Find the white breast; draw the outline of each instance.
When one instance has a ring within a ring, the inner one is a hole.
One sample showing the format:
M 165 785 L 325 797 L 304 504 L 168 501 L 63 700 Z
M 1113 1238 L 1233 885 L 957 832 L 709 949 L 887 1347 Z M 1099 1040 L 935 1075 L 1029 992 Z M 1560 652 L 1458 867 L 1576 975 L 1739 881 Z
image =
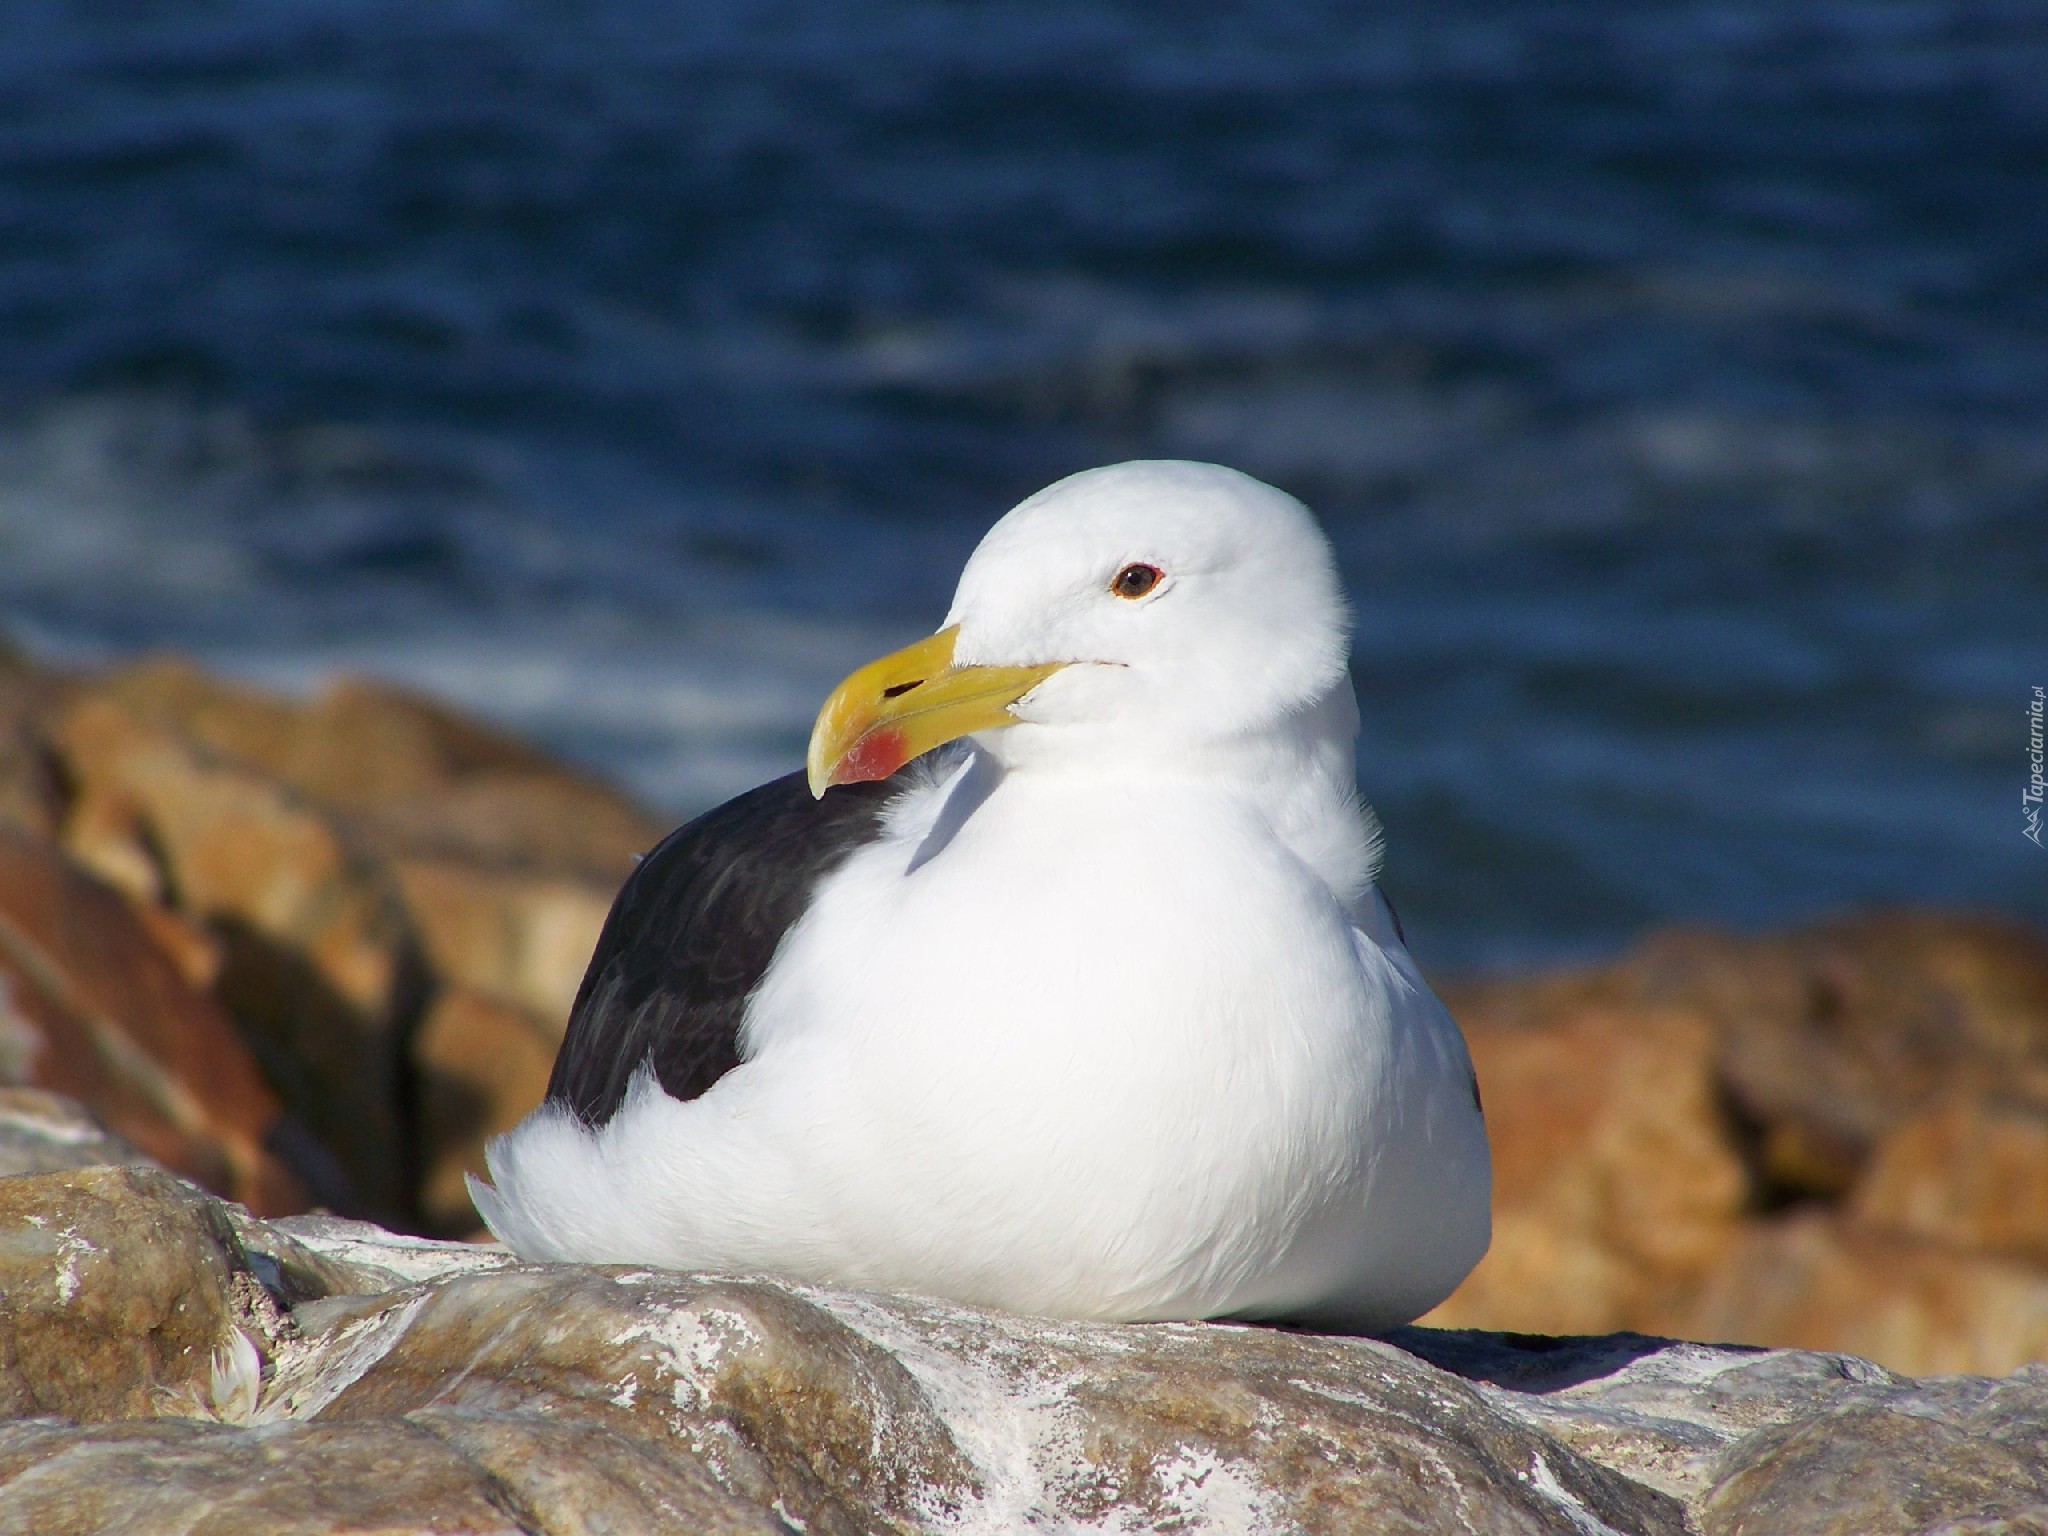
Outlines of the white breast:
M 749 1014 L 753 1076 L 760 1114 L 774 1118 L 805 1184 L 834 1190 L 820 1221 L 869 1283 L 973 1297 L 1023 1310 L 1106 1316 L 1184 1316 L 1301 1310 L 1369 1285 L 1385 1252 L 1411 1280 L 1431 1236 L 1392 1223 L 1443 1225 L 1445 1212 L 1414 1209 L 1417 1196 L 1472 1189 L 1471 1160 L 1486 1161 L 1460 1041 L 1427 991 L 1355 929 L 1336 893 L 1276 835 L 1258 808 L 1211 784 L 1015 776 L 948 787 L 974 803 L 970 817 L 948 817 L 943 795 L 839 872 L 790 939 Z M 1476 1212 L 1450 1212 L 1444 1291 L 1484 1248 L 1484 1175 Z
M 1088 1317 L 1284 1316 L 1372 1328 L 1408 1320 L 1447 1294 L 1487 1246 L 1487 1148 L 1461 1039 L 1398 947 L 1384 948 L 1353 924 L 1344 901 L 1248 799 L 1214 782 L 1005 775 L 985 762 L 907 803 L 886 839 L 860 852 L 821 886 L 750 1004 L 746 1062 L 688 1104 L 667 1098 L 648 1076 L 601 1131 L 543 1111 L 498 1147 L 495 1162 L 522 1253 L 715 1269 L 763 1269 L 864 1287 L 937 1293 L 1026 1312 Z

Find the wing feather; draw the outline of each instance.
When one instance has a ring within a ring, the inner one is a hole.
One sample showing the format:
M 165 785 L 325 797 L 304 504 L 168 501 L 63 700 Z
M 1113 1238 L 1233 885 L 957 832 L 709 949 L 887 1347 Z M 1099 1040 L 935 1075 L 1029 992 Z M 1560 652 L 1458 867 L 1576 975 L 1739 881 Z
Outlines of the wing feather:
M 877 833 L 885 803 L 901 786 L 888 781 L 841 786 L 816 801 L 798 772 L 744 793 L 674 831 L 643 858 L 614 901 L 578 993 L 551 1078 L 547 1098 L 563 1104 L 588 1126 L 603 1126 L 616 1112 L 641 1064 L 651 1064 L 662 1090 L 681 1101 L 698 1097 L 739 1063 L 739 1036 L 747 1002 L 771 963 L 783 936 L 805 911 L 816 884 Z

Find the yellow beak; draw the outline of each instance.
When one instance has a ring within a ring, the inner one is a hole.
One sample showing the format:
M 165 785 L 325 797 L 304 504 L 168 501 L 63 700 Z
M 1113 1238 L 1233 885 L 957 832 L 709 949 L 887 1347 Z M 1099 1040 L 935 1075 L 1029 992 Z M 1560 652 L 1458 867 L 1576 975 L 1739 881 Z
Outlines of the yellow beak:
M 1008 708 L 1066 663 L 1025 666 L 953 666 L 952 660 L 958 629 L 956 625 L 859 668 L 835 689 L 818 714 L 807 753 L 808 782 L 816 798 L 833 785 L 885 778 L 915 757 L 963 735 L 1018 723 Z

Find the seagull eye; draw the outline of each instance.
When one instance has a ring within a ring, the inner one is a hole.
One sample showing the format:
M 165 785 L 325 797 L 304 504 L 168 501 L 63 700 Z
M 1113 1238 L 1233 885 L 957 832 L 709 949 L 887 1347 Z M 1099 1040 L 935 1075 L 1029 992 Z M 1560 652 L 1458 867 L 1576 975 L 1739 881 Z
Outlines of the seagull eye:
M 1163 573 L 1158 567 L 1140 562 L 1128 564 L 1118 571 L 1110 585 L 1111 591 L 1120 598 L 1134 600 L 1144 597 L 1154 589 L 1162 578 Z

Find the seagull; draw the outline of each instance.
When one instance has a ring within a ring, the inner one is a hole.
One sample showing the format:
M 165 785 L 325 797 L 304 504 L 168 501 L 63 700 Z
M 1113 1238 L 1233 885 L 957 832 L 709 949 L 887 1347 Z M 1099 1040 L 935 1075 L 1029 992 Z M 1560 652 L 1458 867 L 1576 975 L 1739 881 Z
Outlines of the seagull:
M 939 631 L 853 672 L 821 708 L 805 770 L 744 793 L 673 832 L 641 861 L 618 895 L 581 985 L 543 1105 L 487 1149 L 490 1180 L 469 1186 L 490 1231 L 523 1258 L 773 1274 L 848 1288 L 918 1293 L 1027 1314 L 1101 1320 L 1263 1319 L 1376 1332 L 1416 1318 L 1452 1292 L 1489 1245 L 1491 1169 L 1477 1082 L 1459 1029 L 1418 972 L 1376 879 L 1381 837 L 1355 783 L 1348 618 L 1330 546 L 1307 508 L 1286 493 L 1219 465 L 1147 460 L 1084 471 L 1035 494 L 997 521 L 970 557 Z

